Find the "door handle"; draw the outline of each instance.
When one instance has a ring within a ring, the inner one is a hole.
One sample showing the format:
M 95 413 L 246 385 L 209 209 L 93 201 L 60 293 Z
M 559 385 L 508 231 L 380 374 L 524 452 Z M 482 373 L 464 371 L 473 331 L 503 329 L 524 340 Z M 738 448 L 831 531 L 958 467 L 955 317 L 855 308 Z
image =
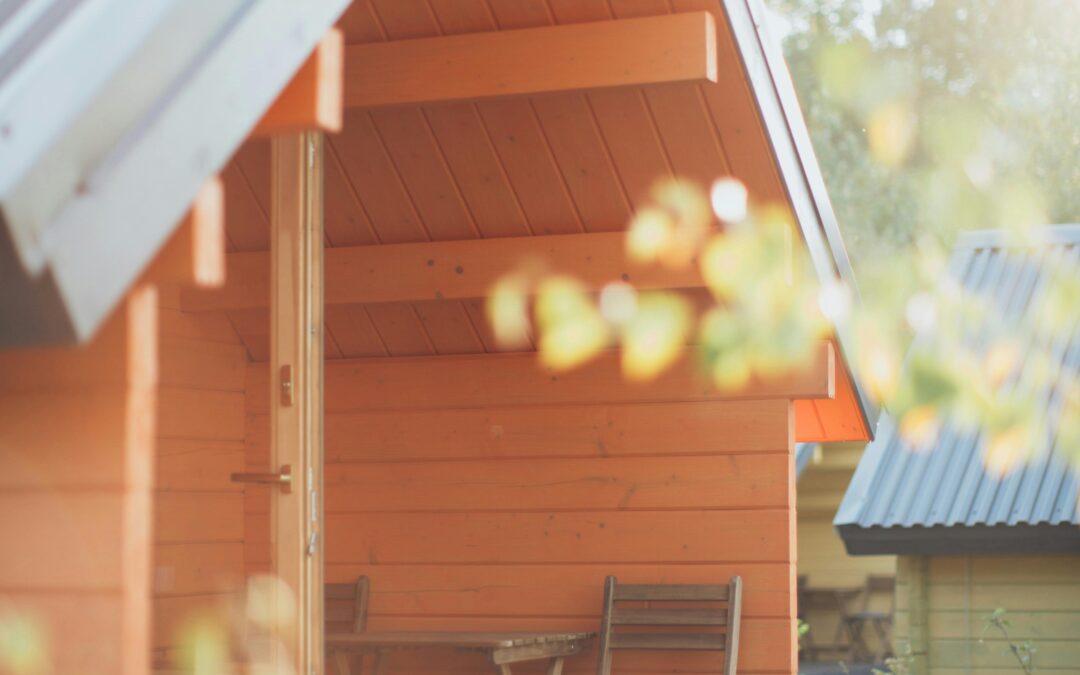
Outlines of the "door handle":
M 292 489 L 292 474 L 290 465 L 283 465 L 279 473 L 232 473 L 230 479 L 232 482 L 281 486 L 283 493 L 291 493 Z

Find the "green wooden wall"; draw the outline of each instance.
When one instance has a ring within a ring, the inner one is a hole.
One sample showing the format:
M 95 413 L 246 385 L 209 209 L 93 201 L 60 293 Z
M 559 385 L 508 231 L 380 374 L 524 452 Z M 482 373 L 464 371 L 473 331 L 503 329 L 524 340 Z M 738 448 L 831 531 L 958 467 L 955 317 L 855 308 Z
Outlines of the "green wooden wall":
M 893 637 L 899 654 L 910 647 L 915 658 L 913 673 L 924 675 L 1002 675 L 1021 672 L 1001 633 L 987 626 L 987 617 L 997 608 L 1004 608 L 1014 641 L 1031 640 L 1037 650 L 1033 661 L 1038 673 L 1080 673 L 1080 555 L 1035 555 L 1029 556 L 913 557 L 903 556 L 898 559 L 897 610 Z

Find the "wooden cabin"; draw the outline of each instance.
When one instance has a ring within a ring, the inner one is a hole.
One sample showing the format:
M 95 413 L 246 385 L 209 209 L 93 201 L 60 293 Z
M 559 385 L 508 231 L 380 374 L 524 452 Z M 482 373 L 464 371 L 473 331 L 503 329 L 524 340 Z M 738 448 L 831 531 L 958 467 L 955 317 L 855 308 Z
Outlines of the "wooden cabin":
M 566 374 L 544 371 L 532 351 L 500 351 L 483 314 L 483 299 L 493 281 L 525 259 L 539 258 L 596 288 L 619 277 L 704 298 L 704 283 L 685 274 L 643 273 L 625 259 L 621 232 L 657 177 L 676 176 L 706 185 L 721 175 L 740 178 L 756 202 L 790 209 L 812 265 L 822 279 L 851 281 L 849 264 L 788 75 L 758 0 L 622 2 L 467 0 L 450 2 L 257 0 L 230 14 L 225 2 L 112 2 L 112 14 L 48 14 L 56 42 L 21 67 L 42 77 L 0 80 L 14 92 L 10 110 L 30 115 L 51 94 L 61 117 L 42 116 L 40 142 L 20 148 L 21 168 L 0 181 L 5 286 L 0 295 L 0 500 L 0 616 L 23 623 L 48 672 L 139 674 L 181 668 L 193 621 L 225 616 L 251 576 L 271 572 L 291 588 L 296 613 L 272 659 L 304 672 L 323 672 L 324 583 L 371 582 L 368 629 L 598 630 L 606 575 L 625 583 L 726 583 L 735 575 L 744 580 L 739 673 L 795 673 L 795 442 L 868 440 L 876 416 L 844 356 L 844 334 L 820 344 L 802 370 L 727 393 L 702 382 L 689 357 L 648 385 L 623 382 L 613 353 Z M 616 672 L 721 672 L 716 655 L 640 653 L 616 657 Z M 81 89 L 63 77 L 129 8 L 132 31 Z M 476 655 L 404 652 L 387 655 L 384 672 L 472 672 Z M 2 127 L 0 155 L 21 138 L 21 126 Z M 566 663 L 572 673 L 595 669 L 591 651 Z M 51 191 L 36 190 L 57 166 L 66 171 Z M 162 63 L 161 81 L 146 77 L 145 63 Z M 278 484 L 235 483 L 246 472 Z M 211 40 L 176 30 L 180 18 Z M 346 46 L 335 50 L 334 21 Z
M 896 557 L 891 555 L 852 556 L 847 553 L 843 540 L 833 525 L 833 520 L 866 446 L 860 442 L 842 443 L 800 443 L 796 450 L 798 565 L 800 616 L 808 628 L 801 641 L 800 658 L 805 662 L 834 663 L 864 656 L 856 653 L 850 633 L 842 623 L 848 617 L 867 608 L 876 611 L 887 611 L 892 605 L 892 593 L 868 591 L 867 587 L 872 578 L 894 577 L 896 573 Z M 866 649 L 871 655 L 884 651 L 873 632 L 865 635 Z
M 940 439 L 929 452 L 911 452 L 890 417 L 883 414 L 875 441 L 868 446 L 834 521 L 850 555 L 898 555 L 894 651 L 911 657 L 911 672 L 917 675 L 941 675 L 960 672 L 984 675 L 1018 671 L 1019 666 L 1004 635 L 987 621 L 996 610 L 1004 609 L 1011 641 L 1019 646 L 1029 641 L 1035 649 L 1031 665 L 1039 673 L 1075 673 L 1080 657 L 1080 478 L 1068 458 L 1076 456 L 1076 448 L 1066 447 L 1052 417 L 1046 432 L 1051 447 L 1035 452 L 1030 461 L 1001 477 L 988 472 L 982 459 L 983 436 L 943 419 Z M 960 286 L 985 298 L 991 320 L 1028 321 L 1036 292 L 1051 278 L 1054 263 L 1080 264 L 1080 226 L 1054 226 L 1040 233 L 1042 243 L 1025 246 L 1010 244 L 1006 233 L 994 231 L 968 233 L 959 240 L 950 261 L 949 271 Z M 1080 367 L 1080 334 L 1073 330 L 1052 350 L 1053 368 L 1074 375 Z M 1025 369 L 1037 360 L 1023 359 Z

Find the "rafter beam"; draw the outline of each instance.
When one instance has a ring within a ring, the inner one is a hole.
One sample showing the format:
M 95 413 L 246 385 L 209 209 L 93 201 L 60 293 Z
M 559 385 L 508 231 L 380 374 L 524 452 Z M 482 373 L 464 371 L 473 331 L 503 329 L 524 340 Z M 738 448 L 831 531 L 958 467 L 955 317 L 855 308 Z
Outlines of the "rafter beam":
M 144 274 L 144 279 L 151 283 L 172 283 L 201 287 L 221 287 L 225 280 L 224 188 L 220 178 L 215 177 L 204 186 L 197 195 L 190 209 L 164 246 L 158 253 Z
M 326 34 L 259 122 L 252 134 L 259 137 L 278 134 L 313 131 L 337 132 L 341 130 L 343 118 L 343 100 L 344 40 L 342 32 L 338 29 L 332 29 Z
M 354 45 L 347 47 L 345 104 L 351 108 L 418 104 L 613 87 L 691 81 L 717 81 L 717 53 L 714 17 L 706 11 L 607 21 Z
M 396 358 L 342 359 L 325 363 L 325 399 L 335 412 L 408 410 L 461 409 L 500 407 L 713 401 L 755 399 L 821 399 L 835 396 L 836 359 L 833 344 L 824 340 L 813 350 L 804 367 L 769 379 L 754 379 L 739 391 L 719 391 L 700 368 L 695 349 L 687 346 L 675 365 L 651 383 L 628 382 L 620 370 L 620 353 L 613 349 L 576 370 L 559 372 L 542 367 L 535 352 Z M 256 362 L 248 367 L 248 412 L 267 412 L 269 368 Z
M 330 248 L 325 251 L 326 304 L 354 304 L 476 298 L 485 297 L 499 277 L 524 266 L 546 264 L 545 271 L 571 274 L 583 282 L 588 290 L 597 291 L 610 281 L 627 280 L 640 289 L 700 288 L 703 284 L 696 263 L 681 269 L 636 264 L 626 257 L 623 232 L 542 236 Z M 269 256 L 264 251 L 228 254 L 226 287 L 214 292 L 183 292 L 181 299 L 184 311 L 215 311 L 263 308 L 269 305 Z

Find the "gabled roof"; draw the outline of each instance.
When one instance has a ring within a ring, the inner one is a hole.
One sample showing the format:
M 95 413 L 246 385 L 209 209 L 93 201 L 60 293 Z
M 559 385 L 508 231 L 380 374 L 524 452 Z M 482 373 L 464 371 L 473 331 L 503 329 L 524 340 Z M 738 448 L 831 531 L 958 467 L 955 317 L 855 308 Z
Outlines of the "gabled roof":
M 1080 551 L 1080 475 L 1062 458 L 1063 449 L 1057 446 L 1001 479 L 983 470 L 981 433 L 963 431 L 945 419 L 937 445 L 930 452 L 916 453 L 900 438 L 894 423 L 886 414 L 881 420 L 875 441 L 868 446 L 834 521 L 851 554 L 953 554 L 970 553 Z M 1080 225 L 1045 228 L 1044 244 L 1022 249 L 1005 246 L 1000 232 L 973 232 L 961 238 L 951 258 L 950 273 L 964 288 L 987 298 L 1006 320 L 1024 321 L 1034 293 L 1049 277 L 1048 261 L 1062 261 L 1080 267 Z M 1080 327 L 1073 326 L 1073 336 L 1052 348 L 1053 366 L 1067 373 L 1080 371 Z M 1047 429 L 1048 439 L 1056 436 L 1053 429 Z
M 765 5 L 759 0 L 724 0 L 723 5 L 753 94 L 796 218 L 817 274 L 822 281 L 840 280 L 857 294 L 857 286 L 840 230 L 813 147 L 791 77 L 784 60 L 779 40 L 769 33 Z M 871 438 L 880 412 L 851 366 L 850 359 L 845 358 L 844 363 L 851 377 L 859 410 Z M 837 327 L 837 344 L 845 356 L 852 339 L 843 328 Z
M 342 0 L 24 0 L 0 8 L 0 219 L 0 347 L 43 342 L 78 342 L 90 336 L 167 238 L 200 187 L 222 167 L 348 3 Z

